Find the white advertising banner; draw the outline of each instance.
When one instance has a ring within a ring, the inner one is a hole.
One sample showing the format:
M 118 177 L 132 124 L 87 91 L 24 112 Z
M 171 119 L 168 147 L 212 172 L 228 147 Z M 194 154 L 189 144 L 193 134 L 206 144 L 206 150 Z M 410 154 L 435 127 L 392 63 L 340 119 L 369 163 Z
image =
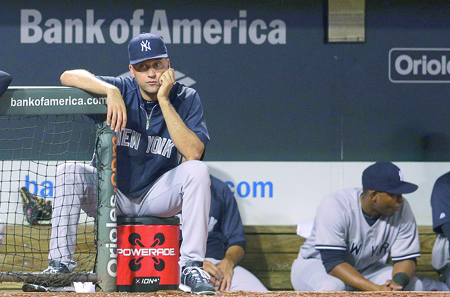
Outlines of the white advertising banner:
M 313 220 L 317 206 L 324 196 L 344 188 L 355 187 L 361 187 L 361 175 L 363 170 L 373 162 L 207 162 L 212 175 L 228 183 L 237 200 L 243 221 L 245 225 L 294 225 L 300 222 Z M 394 162 L 402 171 L 405 180 L 417 184 L 420 188 L 415 192 L 404 196 L 410 203 L 419 225 L 432 225 L 431 215 L 430 198 L 433 185 L 437 178 L 450 170 L 450 162 Z
M 313 220 L 317 206 L 324 196 L 344 188 L 361 186 L 361 173 L 372 162 L 206 162 L 210 170 L 211 174 L 227 183 L 234 194 L 239 206 L 244 225 L 295 225 L 301 222 Z M 0 218 L 7 219 L 9 223 L 23 223 L 22 202 L 18 191 L 19 187 L 26 187 L 33 193 L 48 200 L 53 199 L 54 193 L 56 162 L 10 161 L 0 162 L 2 168 Z M 431 215 L 430 198 L 433 185 L 437 178 L 450 170 L 450 162 L 394 162 L 402 171 L 405 180 L 419 185 L 419 189 L 415 193 L 404 195 L 410 203 L 419 225 L 432 225 Z

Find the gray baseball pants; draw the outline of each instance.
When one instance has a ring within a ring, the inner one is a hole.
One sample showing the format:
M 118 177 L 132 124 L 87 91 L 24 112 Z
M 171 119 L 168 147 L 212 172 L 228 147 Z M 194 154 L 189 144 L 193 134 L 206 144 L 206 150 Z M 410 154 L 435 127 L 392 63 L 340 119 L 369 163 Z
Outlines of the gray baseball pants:
M 296 291 L 355 291 L 356 289 L 347 285 L 342 281 L 340 279 L 330 275 L 326 272 L 321 259 L 305 259 L 299 258 L 295 260 L 291 269 L 291 281 L 293 286 Z M 378 285 L 383 285 L 387 280 L 392 279 L 392 274 L 393 266 L 392 266 L 379 262 L 362 271 L 358 271 L 363 277 Z M 423 286 L 422 281 L 415 276 L 406 287 L 405 291 L 423 291 Z
M 207 230 L 210 207 L 210 183 L 209 170 L 203 162 L 192 160 L 183 163 L 162 175 L 144 195 L 137 199 L 130 199 L 118 190 L 116 194 L 117 202 L 116 211 L 117 215 L 170 217 L 176 215 L 181 209 L 183 213 L 183 242 L 180 248 L 180 267 L 185 266 L 186 261 L 203 261 L 206 250 Z M 55 194 L 55 198 L 53 202 L 52 225 L 52 231 L 50 245 L 49 259 L 58 261 L 72 269 L 78 266 L 73 260 L 76 242 L 78 222 L 81 209 L 89 216 L 96 217 L 97 196 L 97 176 L 95 167 L 79 163 L 66 163 L 58 166 L 57 171 Z
M 232 277 L 230 291 L 246 291 L 263 292 L 268 291 L 267 289 L 261 282 L 258 278 L 249 271 L 242 267 L 237 265 L 233 269 L 233 275 Z M 207 258 L 205 259 L 211 262 L 215 265 L 218 265 L 222 260 L 211 258 Z

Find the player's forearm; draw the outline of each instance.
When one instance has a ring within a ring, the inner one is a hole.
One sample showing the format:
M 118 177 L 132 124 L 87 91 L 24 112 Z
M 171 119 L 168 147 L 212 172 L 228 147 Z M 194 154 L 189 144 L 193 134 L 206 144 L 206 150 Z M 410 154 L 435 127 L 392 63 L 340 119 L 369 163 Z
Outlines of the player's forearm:
M 366 279 L 352 266 L 349 263 L 343 262 L 332 269 L 329 274 L 342 280 L 346 284 L 356 288 L 363 291 L 378 291 L 379 289 L 377 285 Z
M 237 265 L 243 258 L 245 254 L 245 253 L 244 249 L 240 246 L 237 245 L 233 245 L 228 248 L 225 255 L 224 260 L 231 261 L 229 262 L 233 264 L 233 267 Z
M 396 274 L 400 272 L 406 273 L 411 280 L 414 276 L 416 271 L 416 263 L 412 260 L 403 260 L 405 261 L 396 262 L 393 266 L 393 271 L 392 275 L 394 276 Z
M 160 106 L 170 135 L 172 140 L 179 151 L 185 158 L 187 160 L 200 160 L 201 157 L 205 148 L 203 143 L 195 133 L 187 127 L 169 101 L 160 101 Z
M 87 70 L 77 69 L 75 70 L 70 70 L 66 71 L 60 76 L 60 80 L 63 85 L 67 86 L 76 87 L 84 90 L 90 92 L 101 95 L 113 95 L 113 93 L 118 93 L 120 96 L 120 93 L 117 87 L 99 79 Z

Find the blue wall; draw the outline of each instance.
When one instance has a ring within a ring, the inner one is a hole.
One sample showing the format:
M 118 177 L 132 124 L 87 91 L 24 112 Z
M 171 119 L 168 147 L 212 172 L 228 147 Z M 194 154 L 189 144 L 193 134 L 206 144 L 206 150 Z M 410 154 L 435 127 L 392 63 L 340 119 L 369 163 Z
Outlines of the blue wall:
M 450 4 L 443 1 L 366 1 L 366 43 L 324 43 L 324 9 L 320 1 L 229 1 L 225 4 L 217 4 L 211 1 L 149 1 L 142 2 L 100 1 L 36 1 L 15 1 L 0 11 L 0 69 L 13 74 L 13 85 L 59 85 L 59 75 L 66 69 L 83 68 L 100 75 L 119 75 L 127 71 L 128 62 L 126 46 L 134 30 L 149 31 L 156 19 L 163 25 L 166 17 L 168 27 L 152 27 L 167 33 L 166 39 L 172 67 L 195 82 L 192 86 L 200 92 L 211 137 L 205 161 L 369 161 L 387 159 L 394 161 L 450 161 L 448 101 L 450 75 L 395 75 L 410 82 L 391 82 L 388 70 L 395 71 L 395 63 L 389 60 L 391 50 L 397 48 L 415 49 L 420 48 L 437 49 L 448 48 Z M 176 20 L 199 21 L 202 30 L 198 44 L 194 39 L 194 31 L 191 38 L 177 40 Z M 395 51 L 396 57 L 406 53 L 413 59 L 425 57 L 441 61 L 443 56 L 450 62 L 450 50 L 403 51 Z M 65 34 L 65 20 L 81 22 L 80 41 Z M 230 39 L 225 32 L 227 22 L 240 26 L 231 29 Z M 204 28 L 209 25 L 220 32 L 213 34 Z M 126 31 L 116 30 L 116 24 Z M 137 29 L 138 20 L 144 23 Z M 399 64 L 404 70 L 408 64 Z M 257 28 L 256 34 L 249 28 Z

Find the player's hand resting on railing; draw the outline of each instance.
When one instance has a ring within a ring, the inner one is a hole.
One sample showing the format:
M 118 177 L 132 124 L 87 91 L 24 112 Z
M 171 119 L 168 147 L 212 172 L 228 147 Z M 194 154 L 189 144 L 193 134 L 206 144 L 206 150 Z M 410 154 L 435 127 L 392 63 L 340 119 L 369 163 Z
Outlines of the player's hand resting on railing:
M 92 93 L 103 95 L 104 93 L 107 97 L 107 117 L 106 121 L 109 126 L 110 124 L 111 129 L 117 131 L 125 129 L 127 121 L 126 107 L 125 106 L 122 95 L 117 87 L 98 78 L 87 70 L 82 69 L 66 70 L 61 74 L 60 79 L 61 83 L 65 86 L 76 87 Z

